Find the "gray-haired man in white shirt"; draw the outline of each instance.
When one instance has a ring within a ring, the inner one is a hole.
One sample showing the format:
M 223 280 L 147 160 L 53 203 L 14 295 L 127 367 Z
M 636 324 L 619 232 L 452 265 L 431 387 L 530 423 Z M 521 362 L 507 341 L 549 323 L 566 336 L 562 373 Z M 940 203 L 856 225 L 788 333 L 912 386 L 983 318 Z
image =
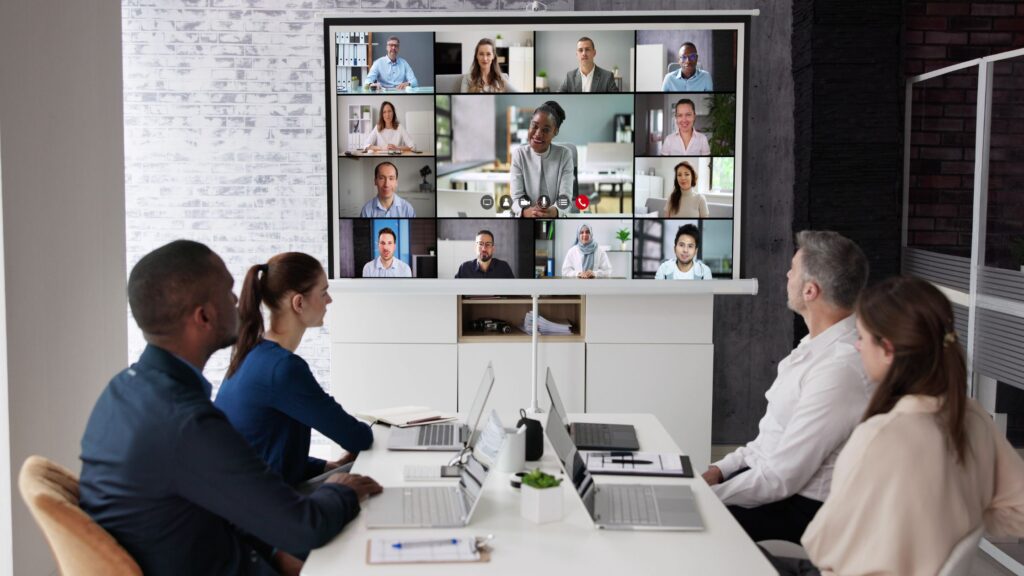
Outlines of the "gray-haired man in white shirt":
M 710 466 L 703 476 L 754 541 L 780 539 L 797 542 L 827 496 L 836 459 L 852 430 L 860 422 L 873 388 L 864 373 L 855 345 L 857 334 L 852 310 L 868 276 L 868 263 L 862 251 L 852 241 L 834 232 L 804 231 L 797 234 L 798 247 L 787 275 L 788 307 L 802 316 L 810 332 L 793 352 L 779 363 L 777 378 L 767 392 L 768 408 L 760 423 L 757 438 Z

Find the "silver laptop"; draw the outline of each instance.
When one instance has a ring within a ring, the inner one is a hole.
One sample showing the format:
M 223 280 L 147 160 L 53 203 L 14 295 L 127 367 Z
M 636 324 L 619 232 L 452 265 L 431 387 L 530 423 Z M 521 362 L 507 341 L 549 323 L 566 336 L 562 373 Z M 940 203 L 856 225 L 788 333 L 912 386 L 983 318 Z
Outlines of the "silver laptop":
M 637 484 L 605 484 L 597 486 L 567 432 L 557 411 L 551 410 L 548 417 L 546 433 L 566 473 L 572 480 L 575 487 L 595 525 L 600 528 L 619 530 L 656 530 L 697 531 L 705 529 L 692 491 L 688 486 Z
M 387 448 L 391 450 L 458 451 L 466 447 L 471 448 L 488 398 L 494 384 L 494 374 L 492 365 L 489 361 L 484 373 L 473 403 L 465 423 L 449 422 L 404 428 L 392 428 Z
M 567 427 L 568 432 L 576 447 L 581 450 L 636 451 L 640 449 L 635 429 L 632 425 L 592 423 L 572 423 Z M 552 411 L 557 411 L 562 422 L 567 422 L 568 418 L 550 368 L 547 368 L 545 384 L 552 404 Z
M 480 501 L 483 485 L 490 469 L 471 452 L 466 462 L 462 467 L 458 486 L 418 487 L 388 487 L 379 495 L 371 499 L 366 506 L 367 527 L 372 528 L 415 528 L 456 527 L 468 525 L 475 509 Z

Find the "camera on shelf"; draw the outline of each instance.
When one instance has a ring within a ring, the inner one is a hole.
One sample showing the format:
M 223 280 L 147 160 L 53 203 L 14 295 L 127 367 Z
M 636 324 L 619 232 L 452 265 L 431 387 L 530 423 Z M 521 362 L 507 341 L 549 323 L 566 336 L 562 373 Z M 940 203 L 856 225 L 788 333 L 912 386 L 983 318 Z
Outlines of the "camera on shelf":
M 495 332 L 504 334 L 508 334 L 512 333 L 512 327 L 509 323 L 502 320 L 490 319 L 476 319 L 471 324 L 472 328 L 477 331 L 488 332 Z

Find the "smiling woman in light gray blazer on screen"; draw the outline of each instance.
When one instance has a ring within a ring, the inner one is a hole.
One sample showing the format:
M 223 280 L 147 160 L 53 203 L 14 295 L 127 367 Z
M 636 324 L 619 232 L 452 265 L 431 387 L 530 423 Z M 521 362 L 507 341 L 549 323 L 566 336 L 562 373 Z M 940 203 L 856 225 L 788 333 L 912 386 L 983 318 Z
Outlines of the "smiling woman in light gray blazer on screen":
M 511 180 L 512 211 L 515 216 L 550 218 L 560 215 L 555 201 L 560 195 L 572 199 L 574 175 L 574 162 L 572 152 L 569 148 L 551 143 L 566 117 L 564 110 L 557 102 L 548 101 L 535 110 L 529 124 L 527 144 L 513 149 L 510 174 Z M 525 207 L 520 204 L 520 199 L 528 199 L 531 203 Z M 543 205 L 542 197 L 547 200 L 547 205 Z

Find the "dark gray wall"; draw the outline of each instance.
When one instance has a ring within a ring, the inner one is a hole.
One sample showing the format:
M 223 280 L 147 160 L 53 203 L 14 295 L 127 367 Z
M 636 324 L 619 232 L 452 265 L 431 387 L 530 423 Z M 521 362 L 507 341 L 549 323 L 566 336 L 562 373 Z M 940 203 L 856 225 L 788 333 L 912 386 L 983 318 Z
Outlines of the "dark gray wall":
M 412 68 L 420 86 L 433 86 L 434 82 L 433 57 L 433 34 L 428 32 L 393 32 L 372 30 L 374 44 L 372 48 L 374 60 L 387 55 L 386 46 L 387 38 L 393 35 L 399 37 L 400 41 L 399 57 L 406 59 Z

